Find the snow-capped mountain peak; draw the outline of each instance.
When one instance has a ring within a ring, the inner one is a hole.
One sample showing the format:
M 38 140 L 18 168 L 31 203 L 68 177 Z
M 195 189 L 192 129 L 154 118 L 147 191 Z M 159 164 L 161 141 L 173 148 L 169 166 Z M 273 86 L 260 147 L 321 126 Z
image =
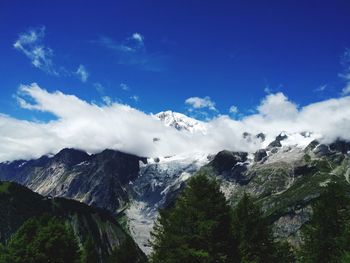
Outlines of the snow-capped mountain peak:
M 174 127 L 176 129 L 180 131 L 184 131 L 184 130 L 192 133 L 196 132 L 200 132 L 205 134 L 207 129 L 205 123 L 203 122 L 187 116 L 183 114 L 175 112 L 169 110 L 167 111 L 163 111 L 156 114 L 155 113 L 155 117 L 162 121 L 166 126 Z

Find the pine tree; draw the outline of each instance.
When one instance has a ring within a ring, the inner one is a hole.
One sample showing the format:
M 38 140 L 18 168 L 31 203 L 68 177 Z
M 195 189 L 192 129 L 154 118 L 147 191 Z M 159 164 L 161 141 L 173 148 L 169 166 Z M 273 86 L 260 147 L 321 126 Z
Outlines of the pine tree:
M 208 179 L 205 174 L 200 174 L 190 179 L 187 186 L 176 202 L 173 208 L 161 211 L 152 234 L 153 238 L 153 252 L 151 256 L 151 262 L 174 263 L 178 262 L 185 263 L 209 263 L 216 262 L 220 263 L 229 262 L 238 262 L 235 252 L 235 243 L 232 234 L 230 208 L 216 181 Z
M 309 224 L 305 226 L 302 232 L 304 244 L 301 248 L 300 258 L 300 262 L 313 263 L 322 263 L 339 262 L 348 248 L 348 236 L 347 225 L 349 218 L 349 214 L 348 210 L 349 206 L 349 199 L 346 195 L 342 186 L 335 183 L 329 183 L 326 189 L 320 196 L 318 201 L 313 206 L 313 214 Z
M 30 219 L 25 222 L 12 237 L 6 247 L 4 255 L 1 256 L 2 263 L 48 263 L 78 263 L 80 258 L 78 245 L 72 232 L 62 221 L 56 218 L 51 218 L 47 216 L 42 216 L 44 217 Z
M 282 244 L 274 242 L 272 231 L 267 219 L 263 217 L 263 213 L 259 207 L 255 205 L 252 199 L 250 196 L 245 193 L 239 202 L 233 212 L 233 220 L 232 220 L 234 236 L 238 243 L 238 252 L 242 262 L 270 263 L 273 262 L 293 262 L 293 257 L 287 244 Z M 278 256 L 281 254 L 285 254 L 282 258 Z

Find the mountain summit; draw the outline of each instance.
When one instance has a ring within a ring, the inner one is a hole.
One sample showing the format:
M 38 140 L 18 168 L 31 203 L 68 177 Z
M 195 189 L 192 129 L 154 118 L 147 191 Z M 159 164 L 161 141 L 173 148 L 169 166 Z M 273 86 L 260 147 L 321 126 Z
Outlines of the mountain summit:
M 169 111 L 162 111 L 155 115 L 158 119 L 162 121 L 166 126 L 173 127 L 178 130 L 180 131 L 184 131 L 184 130 L 192 133 L 197 132 L 199 132 L 205 134 L 207 129 L 206 128 L 206 124 L 203 122 L 187 116 L 186 115 L 168 110 Z

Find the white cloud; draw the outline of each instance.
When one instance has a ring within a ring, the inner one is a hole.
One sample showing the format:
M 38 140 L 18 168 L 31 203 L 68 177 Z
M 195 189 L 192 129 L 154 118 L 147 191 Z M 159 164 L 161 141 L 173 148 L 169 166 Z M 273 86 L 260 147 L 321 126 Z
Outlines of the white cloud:
M 108 96 L 103 96 L 102 98 L 103 102 L 107 105 L 111 105 L 112 103 L 112 99 Z
M 139 33 L 133 33 L 131 38 L 141 43 L 143 43 L 144 38 L 143 35 L 142 35 Z
M 345 96 L 350 94 L 350 66 L 349 64 L 349 68 L 348 68 L 346 73 L 341 75 L 341 76 L 345 81 L 346 82 L 346 86 L 342 89 L 342 93 L 341 91 L 342 96 Z M 348 55 L 350 56 L 350 54 Z M 350 57 L 349 58 L 350 61 Z
M 317 92 L 322 92 L 326 90 L 327 86 L 327 84 L 325 84 L 320 86 L 313 91 Z
M 129 86 L 124 83 L 121 83 L 120 86 L 121 89 L 125 91 L 128 91 L 130 89 Z
M 79 65 L 79 66 L 75 73 L 79 78 L 82 82 L 86 82 L 89 76 L 89 74 L 84 65 Z
M 292 102 L 290 102 L 286 96 L 283 93 L 279 92 L 279 93 L 267 95 L 263 100 L 260 106 L 257 108 L 260 114 L 266 118 L 271 119 L 285 119 L 289 120 L 293 119 L 297 117 L 298 113 L 297 105 Z
M 268 140 L 271 140 L 282 131 L 291 132 L 297 132 L 308 131 L 322 135 L 322 141 L 330 142 L 338 137 L 350 141 L 350 96 L 327 100 L 301 107 L 290 101 L 284 94 L 280 93 L 267 95 L 257 108 L 257 113 L 245 117 L 239 120 L 234 120 L 227 116 L 220 116 L 204 124 L 207 130 L 206 135 L 200 132 L 192 134 L 181 132 L 165 126 L 153 116 L 117 102 L 113 102 L 110 98 L 104 98 L 104 104 L 100 105 L 84 101 L 73 95 L 66 95 L 59 91 L 49 92 L 34 84 L 21 86 L 18 95 L 18 100 L 21 107 L 26 109 L 52 113 L 58 119 L 43 123 L 21 120 L 4 115 L 0 115 L 0 161 L 36 158 L 44 154 L 57 152 L 64 147 L 71 147 L 85 150 L 91 153 L 102 151 L 105 147 L 143 156 L 160 156 L 171 155 L 191 151 L 204 151 L 210 153 L 214 153 L 224 149 L 240 151 L 253 151 L 261 147 L 260 141 L 248 142 L 242 138 L 242 133 L 246 131 L 252 134 L 262 132 L 266 134 Z M 153 138 L 161 138 L 157 143 L 153 143 Z
M 52 61 L 53 55 L 53 50 L 43 44 L 43 39 L 45 36 L 45 27 L 36 28 L 30 29 L 23 33 L 19 34 L 19 37 L 13 45 L 16 50 L 20 51 L 29 58 L 33 66 L 40 69 L 49 74 L 54 75 L 58 75 L 58 73 L 55 69 Z
M 235 114 L 238 113 L 238 108 L 234 105 L 232 105 L 229 109 L 229 111 L 231 114 Z
M 216 111 L 215 104 L 216 103 L 212 101 L 210 97 L 207 96 L 203 98 L 197 97 L 191 97 L 185 100 L 185 103 L 192 107 L 192 108 L 196 109 L 207 108 L 211 110 Z
M 350 82 L 346 84 L 348 85 L 342 89 L 342 95 L 345 96 L 350 94 Z
M 343 96 L 349 95 L 350 93 L 350 49 L 345 49 L 345 51 L 342 56 L 341 59 L 341 64 L 342 64 L 344 68 L 344 72 L 341 74 L 339 74 L 340 77 L 345 80 L 346 84 L 344 88 L 342 89 L 341 94 Z
M 272 92 L 269 86 L 267 86 L 264 88 L 264 92 L 268 94 L 272 93 Z
M 138 102 L 139 100 L 139 96 L 135 95 L 131 96 L 130 99 L 134 100 L 132 101 Z
M 153 71 L 157 72 L 165 69 L 168 56 L 163 54 L 162 52 L 155 52 L 151 53 L 147 51 L 146 46 L 144 40 L 144 36 L 139 33 L 133 33 L 132 35 L 122 40 L 115 40 L 109 37 L 101 36 L 98 40 L 94 42 L 114 52 L 118 60 L 118 63 L 122 65 L 133 66 L 143 70 L 149 71 Z
M 105 89 L 103 85 L 101 83 L 97 82 L 98 83 L 94 83 L 93 86 L 98 92 L 103 94 Z

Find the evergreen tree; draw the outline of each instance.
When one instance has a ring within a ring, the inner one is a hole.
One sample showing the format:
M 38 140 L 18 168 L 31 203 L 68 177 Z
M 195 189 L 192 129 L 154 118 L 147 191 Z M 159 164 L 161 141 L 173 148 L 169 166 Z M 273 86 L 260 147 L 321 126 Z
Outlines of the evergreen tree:
M 242 262 L 266 263 L 277 262 L 293 262 L 293 257 L 287 244 L 275 243 L 273 237 L 271 228 L 266 218 L 264 218 L 261 209 L 253 203 L 253 200 L 245 193 L 239 202 L 233 212 L 233 220 L 232 220 L 234 236 L 238 243 L 238 252 Z M 279 256 L 283 253 L 283 257 Z
M 78 263 L 80 258 L 78 245 L 70 229 L 60 220 L 56 218 L 51 218 L 47 216 L 27 220 L 18 230 L 9 241 L 1 258 L 0 263 L 48 263 Z
M 309 224 L 305 226 L 302 232 L 304 244 L 301 248 L 300 258 L 300 262 L 313 263 L 321 263 L 340 262 L 349 245 L 348 238 L 347 224 L 349 219 L 349 214 L 348 210 L 349 206 L 349 200 L 342 186 L 335 183 L 330 183 L 325 190 L 320 196 L 318 201 L 313 206 L 313 214 Z M 343 260 L 346 261 L 347 254 Z
M 161 211 L 152 234 L 153 238 L 153 252 L 151 256 L 151 262 L 174 263 L 180 262 L 187 263 L 238 262 L 235 252 L 235 243 L 232 234 L 230 208 L 216 181 L 208 179 L 205 174 L 200 174 L 190 179 L 187 186 L 176 202 L 173 208 Z

